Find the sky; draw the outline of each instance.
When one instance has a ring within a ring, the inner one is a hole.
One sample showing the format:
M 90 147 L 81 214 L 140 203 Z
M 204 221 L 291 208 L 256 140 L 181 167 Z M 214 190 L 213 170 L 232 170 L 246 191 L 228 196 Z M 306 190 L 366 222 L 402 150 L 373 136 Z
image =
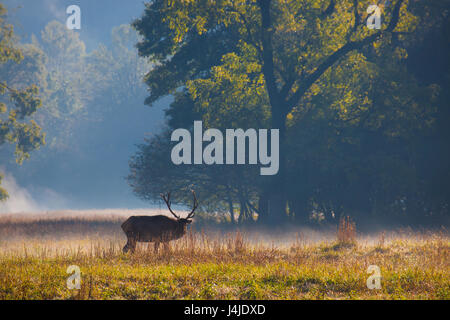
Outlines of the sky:
M 109 37 L 112 27 L 131 22 L 142 15 L 144 8 L 144 0 L 38 0 L 2 0 L 8 10 L 9 20 L 15 25 L 15 33 L 21 37 L 25 42 L 35 32 L 43 29 L 48 22 L 55 20 L 65 23 L 68 16 L 66 12 L 67 7 L 71 5 L 78 5 L 81 10 L 81 30 L 78 31 L 82 40 L 86 43 L 88 51 L 96 46 L 99 41 L 107 43 L 104 39 L 109 39 Z

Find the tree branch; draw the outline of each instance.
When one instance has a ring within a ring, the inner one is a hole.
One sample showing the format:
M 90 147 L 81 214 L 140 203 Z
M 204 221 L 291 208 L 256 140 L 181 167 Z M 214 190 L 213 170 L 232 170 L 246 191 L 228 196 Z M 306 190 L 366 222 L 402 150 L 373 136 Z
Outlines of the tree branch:
M 322 18 L 325 18 L 329 16 L 333 13 L 335 8 L 336 2 L 335 0 L 330 0 L 330 2 L 328 6 L 322 14 Z
M 396 4 L 393 11 L 392 18 L 386 30 L 386 31 L 391 32 L 394 30 L 398 23 L 399 19 L 399 15 L 401 6 L 404 0 L 399 0 Z
M 360 21 L 361 19 L 358 12 L 358 0 L 353 0 L 353 5 L 354 17 L 355 19 L 354 24 L 353 31 L 355 31 L 361 22 Z
M 263 64 L 262 69 L 265 79 L 269 97 L 270 101 L 272 107 L 278 106 L 279 99 L 279 95 L 276 84 L 276 80 L 274 70 L 273 52 L 272 39 L 272 34 L 273 32 L 270 11 L 271 0 L 258 0 L 258 4 L 260 8 L 261 12 L 261 34 L 262 52 Z
M 394 9 L 392 18 L 388 26 L 385 31 L 380 31 L 371 35 L 362 40 L 356 41 L 351 41 L 347 43 L 342 47 L 336 51 L 327 58 L 318 66 L 316 70 L 307 77 L 300 85 L 296 92 L 288 99 L 287 104 L 290 111 L 299 101 L 315 81 L 319 79 L 321 75 L 337 61 L 351 51 L 360 49 L 365 46 L 377 40 L 383 33 L 388 32 L 392 32 L 398 24 L 400 8 L 404 0 L 399 0 L 396 4 Z
M 255 206 L 251 204 L 251 203 L 248 199 L 246 200 L 247 204 L 250 208 L 251 209 L 258 214 L 260 214 L 260 212 L 258 208 L 257 210 Z
M 12 93 L 16 93 L 18 92 L 17 90 L 6 85 L 5 83 L 1 82 L 0 81 L 0 86 L 1 86 Z

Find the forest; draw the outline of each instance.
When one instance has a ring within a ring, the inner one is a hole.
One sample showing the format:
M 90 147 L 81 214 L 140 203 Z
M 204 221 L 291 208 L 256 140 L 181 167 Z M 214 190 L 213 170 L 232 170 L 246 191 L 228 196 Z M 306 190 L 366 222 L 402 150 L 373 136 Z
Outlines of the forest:
M 77 34 L 58 21 L 50 21 L 38 35 L 32 35 L 26 43 L 16 38 L 5 7 L 1 6 L 1 77 L 0 140 L 3 172 L 10 170 L 23 177 L 31 172 L 50 181 L 63 193 L 84 195 L 77 202 L 104 206 L 124 192 L 125 178 L 135 196 L 149 203 L 157 203 L 161 192 L 172 191 L 178 205 L 190 205 L 189 189 L 195 189 L 201 201 L 201 210 L 234 224 L 245 223 L 274 224 L 334 221 L 340 217 L 349 215 L 360 221 L 423 225 L 448 223 L 450 194 L 449 109 L 449 1 L 380 1 L 380 28 L 368 29 L 368 1 L 237 1 L 152 1 L 145 4 L 143 14 L 131 23 L 114 27 L 107 45 L 101 44 L 89 50 Z M 278 129 L 280 133 L 279 170 L 275 176 L 260 176 L 258 166 L 247 163 L 229 166 L 213 164 L 175 165 L 170 158 L 174 143 L 169 136 L 178 128 L 193 131 L 194 121 L 202 121 L 204 128 Z M 29 164 L 26 174 L 12 162 Z M 98 202 L 89 199 L 93 191 L 98 194 Z M 2 188 L 2 200 L 7 198 L 7 190 Z
M 13 3 L 3 7 L 1 20 L 2 54 L 0 69 L 0 81 L 12 89 L 24 91 L 33 86 L 33 97 L 40 99 L 40 108 L 30 108 L 23 119 L 12 120 L 10 112 L 18 109 L 11 99 L 11 91 L 2 91 L 1 100 L 8 109 L 1 109 L 1 125 L 7 131 L 2 131 L 0 151 L 0 171 L 5 177 L 3 187 L 15 177 L 18 187 L 10 186 L 10 202 L 19 202 L 18 194 L 28 192 L 40 210 L 48 210 L 73 208 L 77 209 L 113 207 L 145 206 L 142 202 L 134 201 L 133 196 L 124 178 L 128 172 L 128 160 L 135 148 L 135 144 L 140 142 L 163 121 L 162 107 L 150 108 L 143 105 L 147 90 L 141 79 L 152 65 L 139 57 L 135 46 L 138 36 L 129 24 L 116 24 L 116 21 L 128 21 L 129 17 L 118 14 L 98 20 L 103 33 L 97 36 L 91 28 L 84 33 L 66 29 L 66 23 L 50 16 L 42 24 L 42 29 L 34 27 L 35 20 L 26 21 L 18 14 L 41 10 L 38 3 L 27 2 L 21 10 L 14 7 Z M 103 8 L 105 3 L 87 3 L 83 6 L 86 17 L 88 9 L 95 12 Z M 23 130 L 36 130 L 28 135 Z M 7 50 L 15 49 L 9 55 Z M 65 7 L 60 10 L 65 15 Z
M 312 218 L 321 221 L 349 215 L 361 221 L 416 224 L 439 223 L 448 219 L 450 194 L 449 111 L 449 1 L 400 1 L 379 3 L 382 12 L 380 29 L 369 29 L 366 24 L 370 16 L 366 11 L 369 1 L 191 1 L 171 5 L 163 0 L 147 4 L 143 17 L 132 23 L 142 38 L 137 46 L 140 55 L 149 59 L 156 65 L 145 77 L 150 93 L 145 102 L 150 106 L 161 97 L 172 95 L 174 100 L 166 111 L 167 128 L 141 145 L 131 161 L 131 172 L 128 179 L 135 193 L 143 199 L 155 199 L 162 190 L 184 190 L 194 188 L 209 212 L 228 213 L 228 222 L 239 223 L 246 221 L 271 224 L 306 223 Z M 192 128 L 194 120 L 202 120 L 205 128 L 276 128 L 280 130 L 280 170 L 275 177 L 259 176 L 257 167 L 249 165 L 224 166 L 216 165 L 174 165 L 168 158 L 173 144 L 168 135 L 177 128 Z M 183 198 L 183 191 L 177 196 Z

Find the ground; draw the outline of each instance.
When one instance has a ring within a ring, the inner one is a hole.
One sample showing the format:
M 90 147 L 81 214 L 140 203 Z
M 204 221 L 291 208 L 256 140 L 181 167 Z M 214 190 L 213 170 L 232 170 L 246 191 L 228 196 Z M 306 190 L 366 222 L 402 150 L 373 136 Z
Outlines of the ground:
M 236 230 L 200 229 L 193 223 L 193 229 L 183 238 L 171 243 L 169 251 L 154 252 L 152 246 L 139 245 L 135 254 L 123 254 L 121 250 L 126 240 L 119 226 L 130 212 L 112 213 L 106 211 L 80 214 L 76 212 L 53 213 L 44 216 L 28 215 L 5 215 L 0 218 L 0 299 L 450 299 L 450 238 L 446 230 L 415 232 L 411 230 L 399 230 L 368 235 L 360 234 L 350 241 L 337 240 L 336 233 L 315 231 L 294 227 L 280 235 L 254 230 Z M 81 290 L 67 288 L 67 279 L 72 275 L 66 272 L 70 265 L 79 266 L 81 273 Z M 378 266 L 381 272 L 380 289 L 367 288 L 368 270 L 369 265 Z

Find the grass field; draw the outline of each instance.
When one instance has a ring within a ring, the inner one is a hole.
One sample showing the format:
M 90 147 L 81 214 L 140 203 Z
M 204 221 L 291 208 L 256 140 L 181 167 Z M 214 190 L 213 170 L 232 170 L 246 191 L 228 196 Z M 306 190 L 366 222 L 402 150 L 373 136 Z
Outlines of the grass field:
M 253 230 L 223 230 L 193 226 L 194 230 L 178 241 L 172 242 L 168 251 L 160 250 L 156 255 L 152 247 L 140 243 L 135 254 L 123 254 L 121 250 L 126 240 L 119 226 L 131 212 L 109 212 L 79 212 L 54 213 L 41 216 L 21 215 L 0 216 L 0 299 L 450 299 L 449 237 L 447 231 L 415 233 L 407 230 L 367 235 L 358 234 L 355 239 L 353 229 L 344 227 L 338 235 L 332 230 L 324 232 L 293 228 L 279 234 Z M 77 265 L 81 271 L 81 290 L 67 289 L 67 267 Z M 381 269 L 381 289 L 367 289 L 366 282 L 370 274 L 366 271 L 371 264 Z

